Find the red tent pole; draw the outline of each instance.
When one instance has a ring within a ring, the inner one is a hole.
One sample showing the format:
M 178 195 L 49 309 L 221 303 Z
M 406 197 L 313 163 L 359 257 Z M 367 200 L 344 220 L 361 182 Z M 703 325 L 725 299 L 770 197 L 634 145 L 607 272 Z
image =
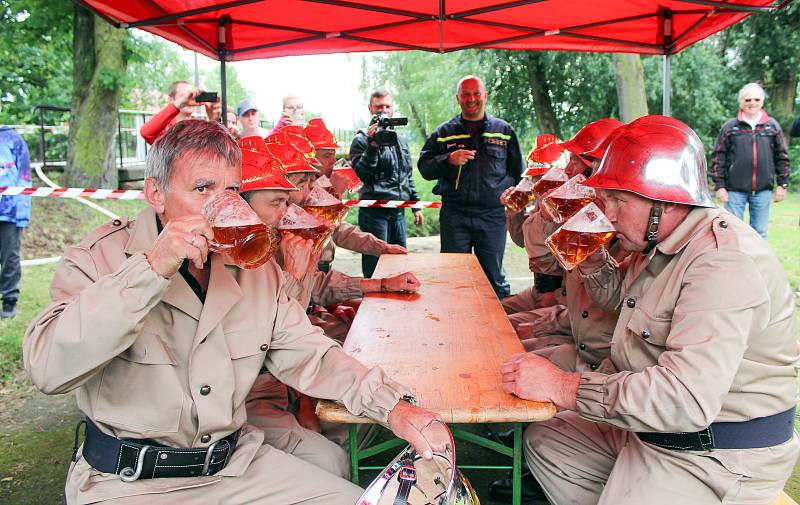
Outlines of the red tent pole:
M 227 18 L 219 18 L 218 39 L 218 53 L 220 62 L 221 108 L 222 106 L 220 120 L 223 125 L 227 126 L 227 109 L 226 56 L 225 41 L 226 43 L 226 26 Z

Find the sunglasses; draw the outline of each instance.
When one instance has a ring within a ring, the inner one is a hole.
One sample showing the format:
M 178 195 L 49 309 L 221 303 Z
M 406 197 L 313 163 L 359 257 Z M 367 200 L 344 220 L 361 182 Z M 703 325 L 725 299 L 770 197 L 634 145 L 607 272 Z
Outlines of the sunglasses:
M 763 100 L 760 98 L 747 98 L 743 100 L 747 103 L 754 102 L 760 102 Z

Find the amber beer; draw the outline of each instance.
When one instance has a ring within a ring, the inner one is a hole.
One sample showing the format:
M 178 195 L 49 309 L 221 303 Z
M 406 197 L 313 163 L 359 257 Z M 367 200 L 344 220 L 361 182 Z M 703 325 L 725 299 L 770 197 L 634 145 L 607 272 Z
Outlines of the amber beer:
M 310 213 L 316 215 L 325 219 L 334 225 L 338 225 L 344 218 L 347 213 L 347 206 L 341 203 L 340 204 L 321 206 L 305 206 L 304 209 Z
M 590 203 L 594 201 L 594 197 L 582 196 L 584 197 L 554 197 L 552 194 L 541 200 L 542 207 L 546 208 L 555 221 L 559 223 L 566 221 L 574 215 L 581 209 Z
M 312 227 L 279 228 L 279 231 L 284 238 L 290 235 L 296 235 L 305 240 L 312 240 L 313 244 L 312 250 L 317 253 L 325 244 L 331 234 L 331 228 L 326 224 L 320 224 L 320 225 Z
M 557 180 L 541 178 L 534 186 L 533 191 L 537 196 L 541 196 L 552 190 L 556 189 L 562 185 L 567 181 L 563 180 Z
M 280 239 L 262 223 L 239 226 L 213 227 L 214 240 L 210 245 L 211 249 L 228 255 L 232 261 L 241 267 L 249 269 L 256 268 L 267 262 L 274 253 Z
M 533 184 L 528 178 L 523 178 L 520 182 L 506 198 L 506 207 L 513 212 L 521 212 L 530 203 L 534 196 L 533 193 Z
M 590 203 L 571 218 L 560 228 L 546 239 L 545 243 L 564 269 L 569 271 L 573 269 L 602 246 L 607 244 L 616 233 L 613 226 L 594 203 Z
M 356 191 L 360 189 L 363 185 L 363 183 L 356 173 L 354 169 L 348 166 L 342 167 L 334 167 L 333 170 L 336 174 L 343 176 L 348 182 L 347 189 L 349 191 Z

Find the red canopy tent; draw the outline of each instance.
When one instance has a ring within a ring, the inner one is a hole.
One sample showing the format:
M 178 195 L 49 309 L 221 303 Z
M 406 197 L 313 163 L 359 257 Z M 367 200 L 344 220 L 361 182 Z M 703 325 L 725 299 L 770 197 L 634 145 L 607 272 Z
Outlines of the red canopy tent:
M 665 54 L 665 114 L 669 109 L 669 56 L 743 19 L 752 13 L 773 11 L 788 3 L 771 0 L 521 0 L 513 1 L 477 0 L 284 0 L 76 0 L 114 25 L 123 28 L 139 28 L 221 61 L 223 97 L 225 86 L 225 62 L 285 56 L 364 51 L 421 50 L 445 53 L 465 49 L 552 50 Z

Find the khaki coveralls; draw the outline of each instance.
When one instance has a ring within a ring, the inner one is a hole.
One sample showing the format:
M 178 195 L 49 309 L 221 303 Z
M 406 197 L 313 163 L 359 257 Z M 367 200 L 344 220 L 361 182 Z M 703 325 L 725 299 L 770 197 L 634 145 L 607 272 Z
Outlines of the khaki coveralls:
M 786 274 L 766 242 L 747 226 L 722 209 L 694 208 L 684 221 L 648 255 L 633 255 L 623 277 L 613 260 L 585 278 L 586 287 L 601 305 L 619 308 L 620 315 L 611 344 L 611 358 L 619 373 L 582 372 L 577 395 L 577 412 L 566 411 L 547 422 L 530 424 L 525 434 L 525 458 L 553 504 L 652 505 L 771 504 L 790 475 L 800 452 L 797 435 L 784 444 L 768 448 L 683 451 L 666 449 L 642 442 L 634 432 L 696 432 L 715 422 L 741 422 L 786 411 L 796 405 L 798 349 L 795 339 L 795 304 Z
M 379 368 L 368 369 L 342 352 L 340 347 L 310 324 L 302 307 L 284 293 L 282 273 L 273 261 L 258 269 L 245 270 L 225 265 L 219 255 L 210 255 L 210 281 L 204 304 L 179 273 L 168 280 L 154 273 L 142 252 L 151 248 L 157 236 L 154 211 L 145 209 L 134 223 L 122 219 L 93 231 L 81 244 L 67 250 L 54 276 L 51 291 L 53 302 L 32 322 L 24 339 L 24 365 L 34 384 L 48 395 L 76 390 L 79 408 L 105 432 L 118 438 L 149 439 L 174 447 L 206 447 L 240 428 L 243 432 L 227 466 L 215 475 L 195 478 L 163 478 L 122 482 L 117 475 L 95 472 L 78 452 L 77 461 L 70 466 L 65 491 L 68 503 L 222 504 L 353 504 L 362 491 L 357 487 L 298 458 L 263 443 L 263 432 L 246 424 L 245 399 L 263 365 L 284 383 L 316 397 L 341 400 L 351 412 L 366 415 L 385 424 L 389 412 L 408 389 L 390 380 Z

